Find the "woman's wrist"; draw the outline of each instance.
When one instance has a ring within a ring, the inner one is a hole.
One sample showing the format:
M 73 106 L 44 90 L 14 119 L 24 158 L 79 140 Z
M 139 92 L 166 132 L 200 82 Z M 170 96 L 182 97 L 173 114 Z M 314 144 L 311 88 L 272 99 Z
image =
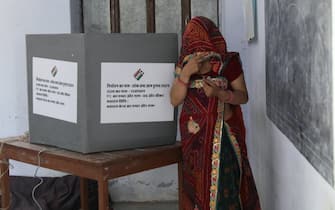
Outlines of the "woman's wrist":
M 186 72 L 182 71 L 180 75 L 179 74 L 179 78 L 182 82 L 186 83 L 189 83 L 190 77 L 190 75 Z
M 233 91 L 229 90 L 225 90 L 226 94 L 225 101 L 227 103 L 232 103 L 232 100 L 233 102 L 234 96 Z
M 220 100 L 226 103 L 232 103 L 232 102 L 234 98 L 234 96 L 233 91 L 229 90 L 224 90 L 222 89 L 219 94 L 219 96 Z
M 189 83 L 187 82 L 186 82 L 179 77 L 177 77 L 177 80 L 176 78 L 178 84 L 179 84 L 185 87 L 188 87 Z

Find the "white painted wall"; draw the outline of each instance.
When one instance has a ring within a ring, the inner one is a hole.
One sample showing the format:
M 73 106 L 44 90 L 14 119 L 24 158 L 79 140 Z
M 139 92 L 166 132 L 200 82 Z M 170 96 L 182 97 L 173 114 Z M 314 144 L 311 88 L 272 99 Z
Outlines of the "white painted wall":
M 244 107 L 247 129 L 249 155 L 264 210 L 335 210 L 335 192 L 296 149 L 292 144 L 272 123 L 266 116 L 265 97 L 265 47 L 264 16 L 264 0 L 258 0 L 258 41 L 248 44 L 244 39 L 244 23 L 242 13 L 241 0 L 223 1 L 222 23 L 224 32 L 230 50 L 240 51 L 242 57 L 250 98 L 248 105 Z M 68 0 L 31 0 L 27 1 L 15 0 L 2 0 L 0 8 L 0 66 L 0 137 L 19 135 L 28 130 L 27 101 L 26 76 L 25 34 L 36 33 L 65 33 L 70 32 L 70 12 Z M 174 201 L 177 197 L 177 167 L 173 165 L 158 170 L 154 170 L 122 178 L 111 183 L 112 200 L 134 200 L 139 201 L 165 199 Z M 32 176 L 36 167 L 15 163 L 11 174 Z M 55 176 L 62 174 L 45 170 L 38 174 L 42 176 L 48 175 Z
M 266 85 L 265 80 L 266 76 L 265 65 L 265 37 L 264 0 L 258 0 L 257 12 L 258 40 L 249 44 L 245 41 L 244 34 L 244 24 L 243 17 L 242 0 L 226 0 L 223 4 L 222 21 L 224 34 L 228 43 L 228 48 L 233 51 L 238 51 L 241 53 L 250 100 L 246 107 L 247 111 L 246 117 L 247 131 L 247 142 L 249 153 L 249 157 L 256 181 L 262 204 L 263 210 L 335 210 L 335 190 L 326 182 L 293 145 L 277 128 L 266 116 Z
M 27 1 L 17 0 L 1 0 L 0 11 L 0 76 L 0 137 L 6 137 L 10 136 L 21 135 L 28 130 L 28 116 L 27 93 L 26 55 L 25 38 L 25 34 L 48 33 L 67 33 L 71 31 L 70 16 L 70 6 L 68 0 L 31 0 Z M 35 168 L 29 165 L 19 163 L 12 161 L 14 167 L 11 171 L 11 175 L 22 175 L 33 176 Z M 61 174 L 43 169 L 39 171 L 39 175 L 55 176 Z

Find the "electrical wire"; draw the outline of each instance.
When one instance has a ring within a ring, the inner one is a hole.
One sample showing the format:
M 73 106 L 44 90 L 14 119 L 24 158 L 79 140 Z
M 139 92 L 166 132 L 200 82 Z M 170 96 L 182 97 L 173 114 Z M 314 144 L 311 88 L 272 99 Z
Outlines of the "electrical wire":
M 34 174 L 34 178 L 37 178 L 41 181 L 37 184 L 36 184 L 32 190 L 31 195 L 34 202 L 37 206 L 40 209 L 38 210 L 43 210 L 43 209 L 39 203 L 36 198 L 35 193 L 39 186 L 43 184 L 44 181 L 42 177 L 37 176 L 37 173 L 38 171 L 41 167 L 41 154 L 46 151 L 48 150 L 44 148 L 45 149 L 40 150 L 38 153 L 37 157 L 38 161 L 38 165 L 35 170 Z

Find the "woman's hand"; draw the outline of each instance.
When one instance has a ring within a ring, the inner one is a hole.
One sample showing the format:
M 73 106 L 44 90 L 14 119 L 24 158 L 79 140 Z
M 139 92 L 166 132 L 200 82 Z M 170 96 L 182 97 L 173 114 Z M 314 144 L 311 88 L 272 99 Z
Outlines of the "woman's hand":
M 205 55 L 206 54 L 200 54 L 191 58 L 185 66 L 184 66 L 180 76 L 183 80 L 184 82 L 188 82 L 190 77 L 194 74 L 198 73 L 201 68 L 203 64 L 203 59 Z
M 209 79 L 203 79 L 203 89 L 207 97 L 218 97 L 220 92 L 222 90 L 218 85 L 217 87 L 216 83 Z
M 222 102 L 229 103 L 231 102 L 233 92 L 229 90 L 225 89 L 219 87 L 216 83 L 209 79 L 203 79 L 203 89 L 207 97 L 218 97 Z
M 232 104 L 243 104 L 247 103 L 248 99 L 248 94 L 245 83 L 243 74 L 241 74 L 238 78 L 231 82 L 231 90 L 223 89 L 218 86 L 212 81 L 208 79 L 204 79 L 203 88 L 206 95 L 206 96 L 211 97 L 218 97 L 222 102 Z

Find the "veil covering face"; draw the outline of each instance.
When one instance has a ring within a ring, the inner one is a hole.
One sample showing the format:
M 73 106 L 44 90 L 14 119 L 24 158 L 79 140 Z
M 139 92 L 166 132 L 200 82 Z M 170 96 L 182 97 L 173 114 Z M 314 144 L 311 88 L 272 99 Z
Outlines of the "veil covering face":
M 186 63 L 194 56 L 200 53 L 204 53 L 209 60 L 213 67 L 213 71 L 218 74 L 220 74 L 223 66 L 222 61 L 227 55 L 226 42 L 221 33 L 215 24 L 209 19 L 205 17 L 199 16 L 191 19 L 187 25 L 182 38 L 182 43 L 180 55 L 177 66 L 181 70 Z

